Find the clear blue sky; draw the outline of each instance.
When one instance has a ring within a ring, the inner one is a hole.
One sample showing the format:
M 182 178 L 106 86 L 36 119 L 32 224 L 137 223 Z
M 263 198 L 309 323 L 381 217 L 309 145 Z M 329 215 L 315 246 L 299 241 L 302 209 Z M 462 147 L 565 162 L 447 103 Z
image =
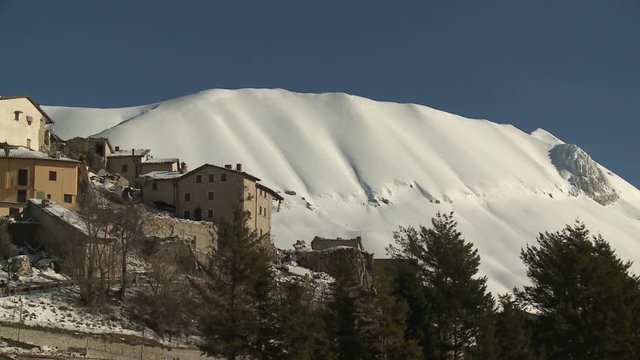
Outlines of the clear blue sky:
M 527 132 L 542 126 L 566 141 L 580 145 L 596 159 L 630 181 L 640 186 L 640 169 L 638 165 L 640 121 L 640 0 L 623 0 L 381 1 L 310 0 L 268 1 L 60 1 L 0 0 L 0 95 L 29 94 L 42 104 L 93 107 L 118 107 L 150 103 L 211 88 L 274 87 L 303 92 L 345 92 L 380 100 L 418 103 L 470 117 L 510 123 Z

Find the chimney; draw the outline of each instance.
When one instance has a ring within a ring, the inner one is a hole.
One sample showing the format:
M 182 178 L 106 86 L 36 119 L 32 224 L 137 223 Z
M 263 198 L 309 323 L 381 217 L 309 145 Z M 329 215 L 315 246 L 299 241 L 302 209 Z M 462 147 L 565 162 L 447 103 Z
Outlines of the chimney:
M 241 163 L 237 163 L 236 166 L 236 171 L 241 172 L 242 172 L 242 165 Z
M 120 151 L 120 147 L 119 146 L 115 146 L 115 151 Z
M 135 149 L 131 149 L 131 155 L 132 157 L 135 156 Z
M 225 164 L 224 167 L 226 169 L 232 169 L 232 165 L 230 164 Z

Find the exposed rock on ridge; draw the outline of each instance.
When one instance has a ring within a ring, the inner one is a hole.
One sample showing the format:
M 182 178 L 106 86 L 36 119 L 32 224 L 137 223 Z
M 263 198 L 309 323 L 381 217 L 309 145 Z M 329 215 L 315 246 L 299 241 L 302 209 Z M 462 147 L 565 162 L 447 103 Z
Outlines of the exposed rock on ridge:
M 602 205 L 608 205 L 618 200 L 619 196 L 615 190 L 610 185 L 605 175 L 598 166 L 584 150 L 574 144 L 558 144 L 549 151 L 551 160 L 561 174 L 574 188 L 576 194 L 583 193 Z

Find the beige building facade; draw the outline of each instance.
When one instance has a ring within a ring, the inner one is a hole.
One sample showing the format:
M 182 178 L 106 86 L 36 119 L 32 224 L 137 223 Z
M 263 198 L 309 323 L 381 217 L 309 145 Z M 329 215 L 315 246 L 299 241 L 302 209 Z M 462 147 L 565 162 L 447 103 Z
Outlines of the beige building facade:
M 147 204 L 159 207 L 165 206 L 173 209 L 177 217 L 194 220 L 202 220 L 216 222 L 227 222 L 232 220 L 235 210 L 239 209 L 249 213 L 249 226 L 260 236 L 271 234 L 271 220 L 274 200 L 281 201 L 282 197 L 274 191 L 259 183 L 260 179 L 242 171 L 240 163 L 234 169 L 229 165 L 223 167 L 205 164 L 185 174 L 178 172 L 154 172 L 143 175 L 142 195 L 143 201 Z
M 12 97 L 0 97 L 0 143 L 6 143 L 13 146 L 19 146 L 38 151 L 48 152 L 50 146 L 51 138 L 50 128 L 53 122 L 37 103 L 27 96 L 16 96 Z
M 43 153 L 22 148 L 0 151 L 0 216 L 19 213 L 20 209 L 25 207 L 28 199 L 33 198 L 54 200 L 69 208 L 75 208 L 77 203 L 78 189 L 78 181 L 80 162 L 70 159 L 52 158 Z
M 143 174 L 142 169 L 142 163 L 150 158 L 150 149 L 136 149 L 122 150 L 116 146 L 113 153 L 107 156 L 107 171 L 111 173 L 115 173 L 119 174 L 128 180 L 131 186 L 135 186 L 139 176 Z

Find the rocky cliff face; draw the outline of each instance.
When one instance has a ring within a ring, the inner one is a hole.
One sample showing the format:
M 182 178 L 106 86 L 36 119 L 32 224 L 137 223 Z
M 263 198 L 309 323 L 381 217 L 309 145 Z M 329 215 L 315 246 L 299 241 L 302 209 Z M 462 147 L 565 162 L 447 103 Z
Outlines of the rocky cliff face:
M 560 172 L 573 186 L 576 194 L 583 193 L 602 205 L 606 205 L 615 202 L 619 197 L 616 191 L 610 185 L 605 175 L 599 167 L 584 150 L 573 144 L 558 144 L 548 152 L 552 162 Z

